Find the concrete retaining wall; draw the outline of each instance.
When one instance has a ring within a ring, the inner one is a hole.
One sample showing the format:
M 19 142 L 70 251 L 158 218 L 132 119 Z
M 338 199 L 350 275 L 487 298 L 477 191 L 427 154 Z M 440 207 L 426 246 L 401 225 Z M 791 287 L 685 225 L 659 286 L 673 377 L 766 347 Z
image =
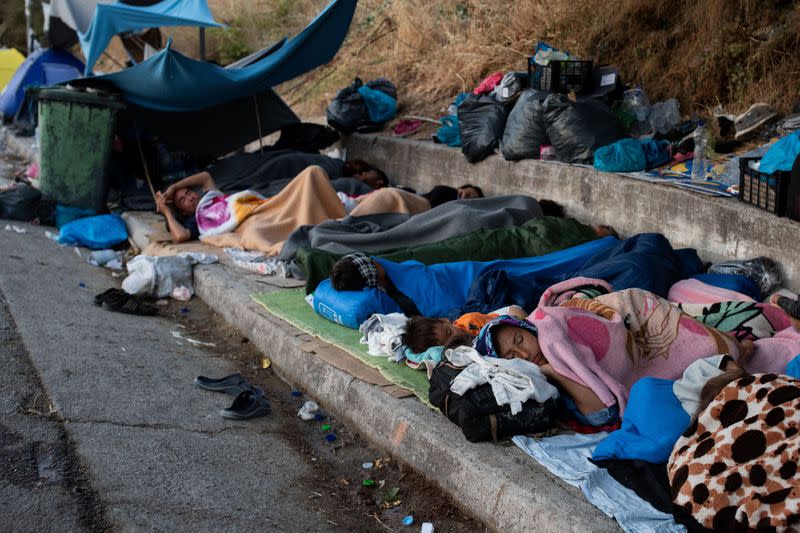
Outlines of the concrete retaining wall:
M 664 233 L 676 247 L 694 247 L 708 261 L 766 255 L 781 262 L 789 289 L 800 292 L 800 258 L 800 224 L 728 198 L 714 198 L 671 186 L 650 183 L 614 174 L 599 172 L 591 168 L 539 161 L 508 162 L 497 154 L 476 165 L 469 164 L 459 150 L 425 141 L 414 141 L 374 135 L 354 135 L 344 140 L 349 159 L 363 159 L 385 170 L 394 182 L 425 191 L 438 184 L 456 186 L 471 183 L 481 186 L 487 195 L 522 194 L 555 201 L 565 206 L 568 215 L 586 223 L 611 225 L 623 236 L 646 232 Z

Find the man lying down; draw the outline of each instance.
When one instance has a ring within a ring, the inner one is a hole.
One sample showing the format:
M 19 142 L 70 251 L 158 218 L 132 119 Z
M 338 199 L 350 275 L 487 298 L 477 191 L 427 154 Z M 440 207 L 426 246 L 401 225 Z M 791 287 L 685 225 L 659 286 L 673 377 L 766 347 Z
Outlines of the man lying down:
M 336 185 L 321 167 L 311 166 L 302 171 L 275 195 L 268 198 L 258 192 L 247 190 L 229 194 L 220 191 L 210 173 L 204 172 L 191 176 L 172 185 L 156 195 L 157 211 L 164 215 L 173 242 L 182 242 L 199 238 L 206 243 L 221 247 L 231 247 L 258 251 L 271 255 L 279 254 L 284 242 L 293 231 L 304 225 L 314 225 L 332 219 L 340 219 L 349 214 L 354 217 L 382 213 L 399 213 L 416 214 L 429 210 L 435 205 L 461 197 L 470 198 L 483 194 L 478 187 L 467 185 L 448 194 L 420 195 L 397 188 L 385 187 L 385 175 L 375 169 L 369 168 L 349 179 L 362 180 L 379 188 L 368 193 L 355 196 L 336 190 Z

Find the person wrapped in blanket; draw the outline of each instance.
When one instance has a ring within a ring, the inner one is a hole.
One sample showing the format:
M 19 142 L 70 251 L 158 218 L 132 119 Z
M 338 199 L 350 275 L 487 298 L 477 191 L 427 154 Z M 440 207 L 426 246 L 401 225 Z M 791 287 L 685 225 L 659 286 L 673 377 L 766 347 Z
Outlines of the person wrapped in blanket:
M 385 175 L 377 168 L 359 166 L 361 170 L 352 176 L 375 190 L 354 197 L 337 189 L 322 167 L 311 166 L 302 171 L 274 196 L 267 198 L 257 192 L 249 190 L 228 194 L 219 190 L 210 173 L 203 172 L 184 179 L 156 194 L 156 210 L 164 216 L 173 242 L 182 242 L 199 238 L 212 245 L 256 250 L 272 255 L 279 253 L 283 243 L 290 233 L 302 225 L 317 224 L 330 219 L 340 219 L 347 215 L 360 216 L 381 213 L 400 213 L 417 214 L 442 203 L 463 197 L 470 198 L 483 195 L 479 188 L 469 185 L 444 193 L 436 188 L 438 194 L 420 195 L 396 188 L 388 188 Z
M 734 361 L 744 361 L 743 367 L 751 372 L 780 372 L 800 351 L 800 335 L 793 322 L 770 338 L 737 341 L 737 331 L 723 332 L 696 319 L 683 309 L 648 291 L 634 289 L 612 292 L 612 287 L 602 280 L 576 278 L 554 285 L 545 292 L 537 309 L 525 319 L 508 316 L 497 317 L 485 325 L 472 343 L 481 354 L 494 357 L 521 358 L 536 363 L 544 375 L 559 387 L 565 408 L 581 423 L 591 426 L 607 426 L 617 421 L 624 413 L 631 387 L 639 379 L 645 376 L 676 380 L 693 361 L 719 354 L 729 355 Z

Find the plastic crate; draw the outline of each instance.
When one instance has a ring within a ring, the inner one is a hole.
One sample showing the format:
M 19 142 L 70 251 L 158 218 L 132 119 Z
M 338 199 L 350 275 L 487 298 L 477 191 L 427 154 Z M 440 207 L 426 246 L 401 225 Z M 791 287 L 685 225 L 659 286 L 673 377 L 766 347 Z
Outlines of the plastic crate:
M 786 212 L 786 198 L 791 175 L 787 172 L 779 171 L 771 175 L 765 174 L 749 167 L 753 161 L 757 161 L 761 158 L 740 158 L 740 178 L 739 197 L 740 201 L 753 205 L 782 217 Z
M 530 87 L 542 91 L 548 91 L 565 94 L 573 91 L 577 94 L 591 93 L 594 87 L 593 66 L 593 61 L 565 60 L 555 60 L 546 65 L 539 65 L 535 63 L 534 58 L 530 57 L 528 61 L 528 70 Z

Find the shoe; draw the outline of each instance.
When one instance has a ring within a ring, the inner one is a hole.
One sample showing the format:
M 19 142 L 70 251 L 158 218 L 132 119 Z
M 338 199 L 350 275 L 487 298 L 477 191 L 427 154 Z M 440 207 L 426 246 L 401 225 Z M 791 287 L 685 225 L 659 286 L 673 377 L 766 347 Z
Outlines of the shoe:
M 747 111 L 737 116 L 734 123 L 735 129 L 735 138 L 739 140 L 762 126 L 778 115 L 773 108 L 765 103 L 755 103 Z
M 95 296 L 93 300 L 93 303 L 98 306 L 101 306 L 103 302 L 108 298 L 119 295 L 119 294 L 125 292 L 120 289 L 116 288 L 111 288 Z
M 97 296 L 95 300 L 100 299 L 102 308 L 110 311 L 143 316 L 150 316 L 158 314 L 158 308 L 141 300 L 139 297 L 129 294 L 117 288 L 116 292 L 107 292 Z
M 194 379 L 194 384 L 202 389 L 217 392 L 222 392 L 233 396 L 237 396 L 246 391 L 254 392 L 258 396 L 264 396 L 264 391 L 251 385 L 244 380 L 239 373 L 238 373 L 217 379 L 209 378 L 203 376 L 199 376 Z
M 221 410 L 220 415 L 225 418 L 237 420 L 244 420 L 260 416 L 265 416 L 271 412 L 270 405 L 266 399 L 257 395 L 252 390 L 246 390 L 238 395 L 231 406 L 225 409 Z

